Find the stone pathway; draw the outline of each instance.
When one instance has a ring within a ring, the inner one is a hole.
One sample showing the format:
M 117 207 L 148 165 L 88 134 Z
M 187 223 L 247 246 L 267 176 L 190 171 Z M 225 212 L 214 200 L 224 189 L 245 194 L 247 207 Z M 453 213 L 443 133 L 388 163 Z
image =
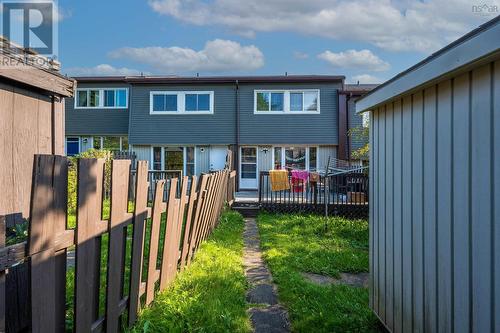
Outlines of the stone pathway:
M 269 270 L 262 258 L 258 229 L 255 219 L 248 217 L 245 221 L 244 241 L 245 245 L 244 252 L 244 259 L 245 273 L 251 288 L 247 294 L 247 303 L 257 305 L 249 310 L 252 325 L 255 333 L 281 333 L 290 332 L 290 327 L 287 310 L 278 303 L 277 288 L 272 282 L 272 277 Z

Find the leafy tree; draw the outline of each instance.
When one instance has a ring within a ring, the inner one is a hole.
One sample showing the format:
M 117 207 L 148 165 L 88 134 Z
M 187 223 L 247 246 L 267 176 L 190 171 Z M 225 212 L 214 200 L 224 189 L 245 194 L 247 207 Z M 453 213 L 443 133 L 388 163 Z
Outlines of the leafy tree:
M 355 159 L 369 160 L 370 145 L 369 142 L 369 127 L 361 126 L 363 127 L 357 127 L 353 128 L 348 132 L 349 136 L 357 139 L 362 142 L 366 142 L 366 144 L 352 152 L 352 157 Z

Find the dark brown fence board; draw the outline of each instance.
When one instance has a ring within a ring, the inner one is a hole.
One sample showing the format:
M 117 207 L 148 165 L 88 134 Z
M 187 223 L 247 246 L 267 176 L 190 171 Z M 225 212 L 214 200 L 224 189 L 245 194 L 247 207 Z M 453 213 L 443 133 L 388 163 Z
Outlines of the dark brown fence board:
M 139 308 L 140 300 L 141 278 L 143 263 L 143 256 L 145 229 L 145 224 L 148 217 L 147 200 L 148 190 L 149 184 L 147 180 L 148 169 L 148 165 L 147 161 L 137 161 L 137 175 L 135 183 L 135 193 L 134 222 L 133 236 L 132 245 L 130 283 L 130 301 L 128 318 L 129 322 L 129 327 L 133 325 L 137 319 L 137 315 Z
M 102 224 L 101 218 L 103 177 L 104 173 L 104 160 L 88 159 L 80 159 L 78 162 L 78 177 L 77 200 L 78 204 L 77 217 L 77 235 L 75 283 L 75 328 L 76 332 L 89 332 L 94 322 L 98 320 L 99 310 L 100 263 L 101 252 L 100 231 L 96 224 Z
M 120 322 L 121 310 L 119 305 L 123 297 L 124 260 L 125 262 L 125 240 L 126 234 L 124 228 L 131 222 L 132 214 L 128 213 L 128 189 L 130 166 L 130 160 L 114 160 L 112 163 L 111 208 L 109 236 L 107 290 L 106 307 L 106 332 L 117 332 L 120 326 Z
M 197 177 L 193 176 L 191 181 L 191 185 L 186 222 L 183 241 L 182 250 L 180 261 L 180 270 L 184 269 L 189 251 L 190 244 L 189 241 L 191 238 L 192 226 L 194 225 L 193 218 L 195 214 L 196 199 L 198 194 L 196 190 L 197 188 Z
M 206 188 L 209 177 L 208 175 L 202 175 L 201 181 L 197 195 L 195 213 L 193 218 L 193 222 L 192 231 L 189 243 L 189 248 L 186 261 L 186 265 L 189 265 L 192 259 L 192 257 L 196 247 L 196 241 L 198 237 L 200 226 L 199 228 L 203 203 L 206 193 Z
M 66 227 L 67 189 L 67 172 L 68 164 L 66 159 L 58 156 L 44 155 L 36 155 L 35 161 L 31 210 L 30 236 L 28 246 L 31 259 L 31 285 L 32 295 L 31 299 L 32 325 L 33 332 L 65 332 L 65 291 L 66 255 L 65 249 L 56 254 L 55 244 L 57 238 Z
M 148 273 L 146 287 L 146 305 L 149 305 L 153 301 L 155 288 L 157 265 L 159 242 L 160 228 L 163 209 L 163 204 L 162 204 L 165 185 L 165 180 L 158 180 L 156 184 L 152 214 L 150 239 L 149 244 Z

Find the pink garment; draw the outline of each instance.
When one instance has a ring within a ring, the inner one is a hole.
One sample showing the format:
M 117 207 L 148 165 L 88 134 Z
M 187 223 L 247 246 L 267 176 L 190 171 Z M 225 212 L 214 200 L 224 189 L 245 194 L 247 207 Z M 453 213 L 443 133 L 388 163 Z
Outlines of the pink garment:
M 293 178 L 297 179 L 302 180 L 305 182 L 307 181 L 309 177 L 309 173 L 308 171 L 300 170 L 292 170 L 292 180 Z

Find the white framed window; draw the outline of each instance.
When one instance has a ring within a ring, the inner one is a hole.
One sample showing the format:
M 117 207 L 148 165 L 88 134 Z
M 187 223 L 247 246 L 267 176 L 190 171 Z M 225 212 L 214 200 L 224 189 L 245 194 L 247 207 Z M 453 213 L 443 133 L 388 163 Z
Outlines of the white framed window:
M 128 108 L 128 88 L 77 88 L 75 96 L 75 109 L 124 109 Z
M 214 91 L 152 91 L 150 94 L 150 114 L 214 114 Z
M 273 148 L 273 153 L 274 169 L 302 170 L 313 171 L 317 171 L 318 161 L 318 146 L 277 146 Z
M 320 89 L 307 89 L 305 90 L 254 90 L 254 114 L 320 114 Z
M 191 176 L 196 174 L 196 146 L 153 146 L 151 149 L 151 162 L 152 170 L 159 171 L 182 171 L 184 175 Z

